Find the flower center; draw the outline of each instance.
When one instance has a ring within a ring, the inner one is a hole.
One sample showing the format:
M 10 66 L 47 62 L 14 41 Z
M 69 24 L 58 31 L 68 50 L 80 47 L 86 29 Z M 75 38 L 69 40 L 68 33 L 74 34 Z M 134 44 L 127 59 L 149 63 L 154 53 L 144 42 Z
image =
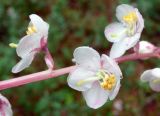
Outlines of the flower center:
M 103 70 L 99 70 L 101 71 L 98 71 L 94 77 L 86 78 L 88 79 L 81 80 L 76 83 L 77 87 L 78 86 L 84 85 L 83 84 L 88 82 L 99 81 L 100 82 L 100 86 L 105 90 L 112 90 L 116 83 L 116 79 L 115 75 L 107 72 Z
M 131 24 L 135 23 L 137 20 L 137 16 L 135 12 L 131 12 L 127 14 L 128 15 L 123 16 L 123 19 L 126 23 Z
M 37 30 L 35 26 L 34 25 L 30 25 L 28 28 L 28 30 L 26 32 L 27 35 L 31 35 L 36 32 L 37 32 Z
M 110 74 L 105 72 L 106 71 L 101 70 L 103 71 L 100 71 L 97 73 L 97 77 L 98 75 L 101 79 L 100 80 L 100 84 L 103 89 L 108 90 L 112 90 L 116 83 L 116 78 L 114 74 Z
M 128 28 L 127 32 L 129 36 L 132 36 L 134 34 L 136 27 L 136 23 L 138 19 L 136 13 L 135 12 L 131 12 L 129 13 L 123 17 L 123 20 L 128 24 Z
M 105 77 L 102 82 L 100 82 L 101 87 L 105 89 L 106 90 L 113 90 L 111 89 L 115 86 L 116 80 L 115 76 L 112 74 L 108 77 L 108 76 Z

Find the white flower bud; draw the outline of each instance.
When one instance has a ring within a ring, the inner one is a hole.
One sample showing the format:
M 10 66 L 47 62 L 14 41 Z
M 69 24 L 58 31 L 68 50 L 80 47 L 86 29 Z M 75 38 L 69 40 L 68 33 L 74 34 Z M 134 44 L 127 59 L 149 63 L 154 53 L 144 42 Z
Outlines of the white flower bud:
M 151 53 L 155 50 L 155 46 L 152 44 L 146 41 L 140 41 L 139 44 L 139 48 L 138 52 L 142 54 Z

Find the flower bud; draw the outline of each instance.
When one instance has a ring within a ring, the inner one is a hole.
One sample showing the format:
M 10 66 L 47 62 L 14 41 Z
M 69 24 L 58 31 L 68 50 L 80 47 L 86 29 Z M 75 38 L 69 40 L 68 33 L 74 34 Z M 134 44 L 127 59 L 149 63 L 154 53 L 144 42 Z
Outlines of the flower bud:
M 154 52 L 154 51 L 156 47 L 152 44 L 146 41 L 141 41 L 140 40 L 139 45 L 138 53 L 143 54 L 145 54 Z M 134 51 L 136 51 L 136 48 L 134 48 Z

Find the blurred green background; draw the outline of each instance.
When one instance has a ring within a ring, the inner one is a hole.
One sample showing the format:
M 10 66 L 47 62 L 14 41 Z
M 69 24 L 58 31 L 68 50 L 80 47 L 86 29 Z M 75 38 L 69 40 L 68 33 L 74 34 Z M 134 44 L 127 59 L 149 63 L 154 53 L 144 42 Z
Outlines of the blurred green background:
M 145 27 L 141 39 L 150 41 L 158 46 L 160 44 L 159 40 L 160 32 L 160 0 L 1 0 L 0 3 L 0 72 L 0 79 L 2 80 L 40 71 L 44 70 L 47 68 L 43 59 L 44 54 L 39 54 L 29 68 L 16 75 L 11 73 L 11 68 L 20 60 L 16 54 L 15 49 L 10 48 L 8 45 L 11 41 L 17 43 L 25 34 L 29 21 L 29 15 L 33 13 L 40 15 L 42 18 L 50 24 L 48 43 L 49 43 L 49 49 L 55 61 L 56 68 L 69 66 L 73 64 L 71 61 L 73 52 L 76 47 L 85 45 L 87 46 L 91 46 L 101 53 L 107 53 L 112 45 L 104 38 L 104 29 L 110 22 L 116 21 L 115 14 L 115 10 L 117 5 L 124 3 L 133 5 L 137 7 L 145 19 Z M 15 116 L 68 116 L 81 115 L 86 116 L 90 115 L 103 116 L 107 115 L 108 116 L 116 115 L 125 116 L 155 116 L 160 115 L 160 94 L 152 91 L 146 83 L 141 83 L 139 80 L 139 76 L 144 70 L 160 66 L 160 60 L 156 59 L 148 59 L 150 60 L 127 62 L 120 64 L 122 69 L 124 76 L 119 94 L 114 101 L 110 101 L 100 108 L 96 110 L 88 108 L 80 92 L 75 91 L 68 87 L 66 80 L 67 75 L 56 78 L 30 84 L 2 91 L 1 93 L 8 98 L 12 105 Z M 116 109 L 115 104 L 121 105 L 123 109 Z

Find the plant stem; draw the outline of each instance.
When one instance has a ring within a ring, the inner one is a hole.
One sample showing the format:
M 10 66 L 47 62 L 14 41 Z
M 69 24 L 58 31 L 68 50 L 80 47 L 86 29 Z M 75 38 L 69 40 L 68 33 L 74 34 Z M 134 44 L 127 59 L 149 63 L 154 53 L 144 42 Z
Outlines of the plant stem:
M 133 60 L 144 59 L 154 57 L 156 57 L 156 54 L 152 53 L 142 54 L 132 53 L 134 54 L 128 54 L 130 55 L 123 56 L 119 58 L 114 59 L 116 60 L 116 62 L 120 63 Z
M 63 68 L 56 70 L 52 70 L 50 69 L 45 71 L 39 72 L 32 74 L 27 75 L 25 76 L 17 77 L 12 79 L 1 81 L 0 82 L 0 90 L 2 90 L 15 87 L 26 84 L 39 81 L 44 80 L 51 78 L 55 78 L 55 77 L 69 73 L 73 70 L 74 70 L 76 66 L 71 66 L 69 67 Z M 155 52 L 146 54 L 140 54 L 134 53 L 129 55 L 123 56 L 119 58 L 115 58 L 116 62 L 120 63 L 133 60 L 142 59 L 153 57 L 159 57 L 160 51 L 160 49 L 157 49 Z
M 53 70 L 48 70 L 32 74 L 27 75 L 25 76 L 17 77 L 12 79 L 1 81 L 0 82 L 0 90 L 2 90 L 18 86 L 30 83 L 39 81 L 44 80 L 51 78 L 52 78 L 62 75 L 66 74 L 73 70 L 75 67 L 76 66 L 71 66 L 69 67 L 68 67 L 52 71 Z

